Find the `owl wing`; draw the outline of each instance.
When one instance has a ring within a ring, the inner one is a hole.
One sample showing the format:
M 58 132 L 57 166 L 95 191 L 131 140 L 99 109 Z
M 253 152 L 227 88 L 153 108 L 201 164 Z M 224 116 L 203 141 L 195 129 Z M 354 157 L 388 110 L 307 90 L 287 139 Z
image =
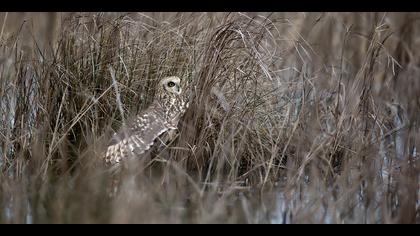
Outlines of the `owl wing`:
M 137 116 L 126 124 L 128 126 L 123 127 L 111 140 L 106 151 L 105 158 L 106 163 L 115 164 L 128 157 L 138 156 L 143 153 L 151 147 L 155 140 L 157 138 L 163 133 L 168 130 L 167 126 L 163 120 L 163 119 L 153 112 L 145 112 Z

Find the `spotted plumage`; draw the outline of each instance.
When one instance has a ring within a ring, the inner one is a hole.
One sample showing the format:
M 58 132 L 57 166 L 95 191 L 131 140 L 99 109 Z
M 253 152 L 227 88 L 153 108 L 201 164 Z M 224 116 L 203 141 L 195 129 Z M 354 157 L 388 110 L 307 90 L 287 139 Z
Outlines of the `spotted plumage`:
M 177 129 L 178 123 L 180 118 L 184 113 L 188 105 L 182 91 L 180 78 L 174 76 L 164 78 L 159 82 L 155 98 L 151 105 L 145 110 L 138 115 L 128 120 L 118 133 L 114 134 L 108 145 L 105 155 L 105 159 L 106 163 L 115 164 L 128 157 L 136 157 L 148 150 L 153 144 L 156 139 L 165 132 Z

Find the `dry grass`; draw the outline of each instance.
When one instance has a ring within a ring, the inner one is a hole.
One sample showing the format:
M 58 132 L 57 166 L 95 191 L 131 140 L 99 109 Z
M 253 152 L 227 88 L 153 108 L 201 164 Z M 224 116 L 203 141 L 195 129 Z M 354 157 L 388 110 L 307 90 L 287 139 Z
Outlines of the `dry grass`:
M 1 13 L 0 18 L 0 105 L 1 111 L 0 136 L 0 223 L 320 223 L 419 223 L 419 149 L 420 67 L 419 14 L 408 13 L 130 13 Z M 150 158 L 140 159 L 115 172 L 103 166 L 98 157 L 111 130 L 119 127 L 124 119 L 148 106 L 152 100 L 157 79 L 169 75 L 176 75 L 189 80 L 191 104 L 181 122 L 177 139 L 162 150 L 156 150 Z

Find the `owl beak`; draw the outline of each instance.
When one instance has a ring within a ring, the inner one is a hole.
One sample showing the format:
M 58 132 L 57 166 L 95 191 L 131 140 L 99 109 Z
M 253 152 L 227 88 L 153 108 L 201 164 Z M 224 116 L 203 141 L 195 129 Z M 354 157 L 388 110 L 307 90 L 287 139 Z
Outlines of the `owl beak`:
M 176 92 L 179 96 L 181 94 L 181 90 L 180 86 L 177 85 L 176 88 Z

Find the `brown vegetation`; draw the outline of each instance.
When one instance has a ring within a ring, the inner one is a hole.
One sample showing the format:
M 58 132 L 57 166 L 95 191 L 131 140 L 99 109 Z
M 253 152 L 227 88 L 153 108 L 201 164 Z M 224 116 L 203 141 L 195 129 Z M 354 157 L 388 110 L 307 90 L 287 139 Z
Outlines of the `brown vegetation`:
M 420 67 L 419 14 L 411 13 L 92 13 L 0 13 L 0 115 L 0 223 L 232 223 L 419 223 L 419 149 Z M 108 133 L 121 125 L 121 108 L 126 118 L 151 104 L 157 79 L 169 75 L 176 75 L 190 81 L 191 104 L 181 122 L 177 139 L 148 159 L 141 159 L 116 174 L 102 165 L 98 158 Z M 118 189 L 114 194 L 109 186 L 119 176 Z M 114 88 L 109 66 L 114 70 L 117 82 Z

